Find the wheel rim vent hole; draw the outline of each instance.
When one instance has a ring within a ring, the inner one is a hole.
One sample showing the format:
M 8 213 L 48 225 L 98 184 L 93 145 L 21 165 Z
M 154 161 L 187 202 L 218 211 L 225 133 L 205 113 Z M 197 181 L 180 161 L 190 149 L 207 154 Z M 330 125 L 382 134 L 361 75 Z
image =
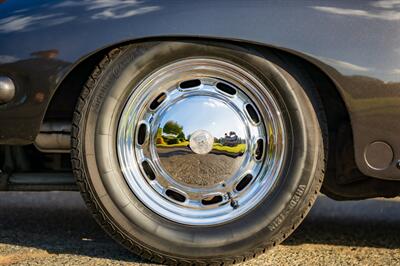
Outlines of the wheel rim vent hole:
M 142 163 L 142 167 L 147 177 L 151 180 L 155 180 L 156 177 L 154 172 L 150 165 L 147 161 L 143 161 Z
M 245 108 L 252 121 L 257 124 L 261 121 L 260 120 L 258 113 L 255 108 L 252 104 L 246 104 Z
M 236 190 L 238 191 L 242 191 L 245 187 L 249 185 L 249 184 L 253 178 L 254 177 L 250 174 L 249 174 L 245 176 L 241 179 L 241 180 L 236 186 Z
M 208 198 L 203 199 L 202 202 L 203 205 L 211 205 L 216 204 L 222 202 L 223 199 L 221 195 L 218 195 Z
M 166 190 L 166 195 L 170 198 L 176 201 L 180 202 L 184 202 L 186 199 L 186 197 L 180 193 L 176 191 L 169 189 Z
M 262 139 L 258 139 L 256 143 L 256 145 L 255 156 L 256 160 L 261 160 L 263 156 L 264 152 L 264 140 Z
M 166 93 L 162 93 L 160 94 L 152 101 L 150 105 L 150 109 L 153 110 L 157 109 L 166 98 Z
M 227 94 L 231 95 L 235 95 L 236 93 L 236 89 L 229 85 L 221 82 L 219 83 L 217 83 L 216 87 L 221 91 Z
M 182 89 L 189 89 L 197 87 L 201 85 L 201 81 L 198 79 L 194 79 L 192 80 L 185 81 L 181 83 L 180 83 L 179 87 Z
M 147 128 L 146 124 L 141 124 L 139 127 L 137 139 L 137 143 L 140 145 L 143 145 L 145 141 L 147 132 Z

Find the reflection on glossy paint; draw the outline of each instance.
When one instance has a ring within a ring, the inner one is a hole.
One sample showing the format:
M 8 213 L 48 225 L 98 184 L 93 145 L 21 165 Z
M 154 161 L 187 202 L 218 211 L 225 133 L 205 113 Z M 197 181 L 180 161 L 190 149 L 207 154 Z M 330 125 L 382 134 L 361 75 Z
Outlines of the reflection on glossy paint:
M 82 1 L 64 1 L 52 7 L 57 8 L 74 7 L 79 6 L 89 11 L 93 11 L 91 18 L 94 19 L 119 19 L 126 18 L 155 11 L 160 9 L 160 7 L 152 5 L 148 6 L 144 5 L 142 1 L 132 0 L 86 0 Z
M 137 15 L 148 13 L 154 11 L 159 10 L 159 7 L 155 6 L 150 6 L 148 7 L 140 7 L 136 9 L 126 10 L 122 10 L 122 8 L 112 8 L 106 9 L 103 11 L 92 16 L 93 19 L 118 19 L 125 18 Z
M 63 13 L 56 13 L 54 14 L 46 14 L 24 15 L 14 15 L 1 19 L 0 20 L 0 32 L 6 33 L 22 31 L 29 31 L 44 27 L 59 25 L 73 20 L 77 17 L 73 16 L 67 16 Z
M 376 10 L 365 10 L 357 9 L 343 8 L 327 6 L 312 6 L 313 9 L 328 13 L 337 15 L 357 17 L 371 19 L 377 19 L 391 21 L 400 21 L 400 1 L 396 0 L 381 0 L 383 1 L 378 1 L 370 3 L 371 6 L 376 8 Z
M 338 70 L 342 70 L 342 72 L 350 72 L 348 71 L 355 72 L 367 72 L 371 70 L 371 69 L 367 67 L 361 66 L 351 63 L 341 60 L 334 59 L 320 56 L 315 56 L 319 59 L 329 65 L 331 65 L 338 69 Z
M 400 75 L 400 68 L 397 68 L 393 69 L 392 73 L 396 75 Z
M 58 56 L 59 52 L 57 49 L 49 49 L 51 50 L 47 50 L 32 52 L 31 55 L 33 56 L 41 58 L 45 58 L 49 59 L 56 58 Z
M 38 92 L 34 94 L 34 101 L 37 103 L 42 103 L 45 99 L 45 95 L 42 91 L 38 91 Z
M 46 8 L 36 12 L 29 9 L 20 9 L 13 11 L 7 16 L 0 19 L 0 33 L 8 33 L 24 31 L 32 31 L 41 28 L 64 24 L 68 22 L 90 18 L 94 20 L 121 19 L 143 14 L 159 10 L 161 6 L 149 5 L 143 5 L 143 1 L 129 0 L 122 1 L 112 0 L 86 0 L 84 1 L 63 1 L 60 3 L 54 4 L 50 3 L 48 8 L 45 3 Z M 89 16 L 79 17 L 79 13 L 75 12 L 76 11 L 70 7 L 81 7 L 89 12 Z
M 12 63 L 13 62 L 18 61 L 18 58 L 10 55 L 0 55 L 0 64 Z

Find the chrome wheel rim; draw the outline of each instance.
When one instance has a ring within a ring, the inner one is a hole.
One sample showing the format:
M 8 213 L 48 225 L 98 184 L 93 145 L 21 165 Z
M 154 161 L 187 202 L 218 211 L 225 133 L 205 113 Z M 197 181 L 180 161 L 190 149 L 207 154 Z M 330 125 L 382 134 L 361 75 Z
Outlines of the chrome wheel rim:
M 116 148 L 122 172 L 129 186 L 137 198 L 147 207 L 161 216 L 175 222 L 190 225 L 216 225 L 234 220 L 248 212 L 264 199 L 280 176 L 286 152 L 286 131 L 280 109 L 271 91 L 251 73 L 233 64 L 219 60 L 204 58 L 193 58 L 178 61 L 163 67 L 151 74 L 133 89 L 121 113 L 118 127 Z

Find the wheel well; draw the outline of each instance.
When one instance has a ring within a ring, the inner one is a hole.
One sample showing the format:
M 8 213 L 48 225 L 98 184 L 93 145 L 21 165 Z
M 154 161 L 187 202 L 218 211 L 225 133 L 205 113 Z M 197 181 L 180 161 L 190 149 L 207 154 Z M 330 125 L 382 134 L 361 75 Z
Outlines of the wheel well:
M 107 54 L 110 51 L 115 47 L 113 46 L 101 50 L 89 56 L 77 64 L 67 75 L 59 85 L 50 102 L 44 118 L 43 123 L 50 120 L 55 120 L 72 121 L 72 118 L 76 102 L 84 85 L 92 73 L 94 69 Z

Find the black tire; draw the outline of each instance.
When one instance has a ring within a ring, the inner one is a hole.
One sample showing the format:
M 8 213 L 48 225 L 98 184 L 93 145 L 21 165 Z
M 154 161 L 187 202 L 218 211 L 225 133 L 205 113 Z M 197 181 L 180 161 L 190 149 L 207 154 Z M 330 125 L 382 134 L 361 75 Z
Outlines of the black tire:
M 130 45 L 115 49 L 108 54 L 96 68 L 83 89 L 74 112 L 72 136 L 72 163 L 74 173 L 84 199 L 97 221 L 111 237 L 133 252 L 152 261 L 174 265 L 179 263 L 198 264 L 224 263 L 229 264 L 243 261 L 258 255 L 287 238 L 304 218 L 315 200 L 320 188 L 324 174 L 326 151 L 324 143 L 325 119 L 317 93 L 301 74 L 294 71 L 288 72 L 284 64 L 275 56 L 231 45 L 195 41 L 197 42 L 156 42 Z M 121 84 L 136 84 L 154 70 L 170 62 L 193 56 L 209 56 L 232 62 L 256 74 L 261 81 L 269 85 L 284 111 L 285 121 L 289 134 L 290 151 L 286 159 L 283 172 L 271 191 L 260 204 L 239 219 L 221 225 L 206 227 L 187 226 L 164 219 L 144 206 L 130 190 L 121 173 L 115 149 L 116 121 L 132 88 Z M 107 167 L 118 170 L 111 176 L 103 172 Z M 108 135 L 101 135 L 102 130 L 113 133 Z

